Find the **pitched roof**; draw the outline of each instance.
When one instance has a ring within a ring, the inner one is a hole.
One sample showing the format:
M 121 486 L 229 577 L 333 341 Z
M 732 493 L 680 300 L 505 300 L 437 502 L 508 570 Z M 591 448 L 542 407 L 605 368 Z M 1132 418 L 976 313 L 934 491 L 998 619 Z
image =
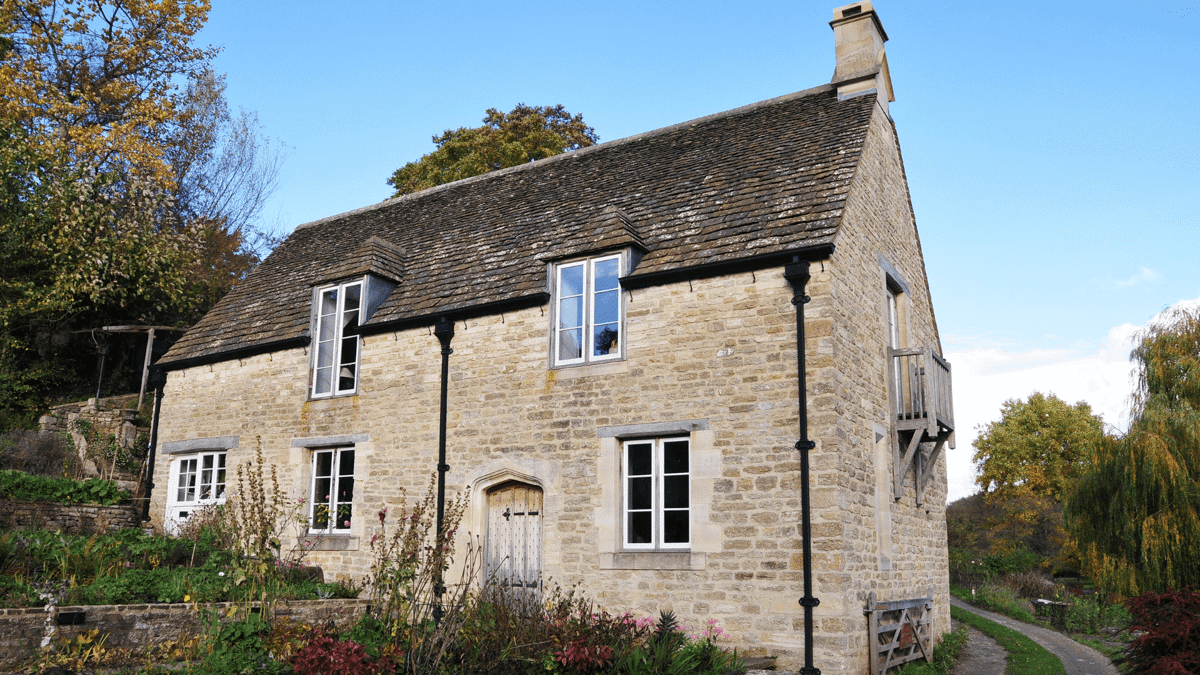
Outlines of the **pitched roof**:
M 313 286 L 325 281 L 370 271 L 400 283 L 365 326 L 417 320 L 523 298 L 545 303 L 547 262 L 567 256 L 632 245 L 645 250 L 645 256 L 623 284 L 651 284 L 656 277 L 832 243 L 876 102 L 874 94 L 840 101 L 828 85 L 685 123 L 440 186 L 298 227 L 264 262 L 179 340 L 159 364 L 169 367 L 307 338 Z

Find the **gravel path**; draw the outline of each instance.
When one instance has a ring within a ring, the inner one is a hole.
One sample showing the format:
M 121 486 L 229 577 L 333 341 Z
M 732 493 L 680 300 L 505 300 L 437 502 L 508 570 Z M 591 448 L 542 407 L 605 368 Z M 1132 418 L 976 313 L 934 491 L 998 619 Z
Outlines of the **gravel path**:
M 974 613 L 1026 635 L 1055 655 L 1061 660 L 1068 675 L 1118 675 L 1118 672 L 1105 655 L 1096 650 L 1078 643 L 1071 639 L 1055 631 L 1019 621 L 1000 615 L 973 607 L 951 596 L 951 604 Z M 1003 667 L 998 671 L 987 671 L 959 670 L 957 666 L 953 672 L 960 675 L 1002 675 Z M 968 645 L 967 652 L 972 648 Z

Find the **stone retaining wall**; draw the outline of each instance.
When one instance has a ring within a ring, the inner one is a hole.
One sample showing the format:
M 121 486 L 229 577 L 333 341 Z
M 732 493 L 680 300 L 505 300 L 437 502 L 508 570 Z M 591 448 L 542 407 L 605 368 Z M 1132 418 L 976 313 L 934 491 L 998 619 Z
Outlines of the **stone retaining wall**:
M 215 603 L 202 605 L 182 603 L 178 604 L 107 605 L 79 607 L 59 607 L 54 611 L 38 608 L 0 609 L 0 671 L 9 672 L 35 658 L 43 644 L 52 644 L 57 637 L 68 640 L 83 632 L 95 630 L 106 637 L 105 648 L 139 649 L 174 641 L 178 642 L 200 635 L 204 624 L 202 613 L 207 610 L 220 617 L 224 623 L 230 620 L 231 610 L 247 608 L 243 603 Z M 272 616 L 315 625 L 331 621 L 340 626 L 348 626 L 364 614 L 369 603 L 366 599 L 322 600 L 282 601 L 269 604 L 268 611 Z M 57 625 L 60 620 L 65 624 L 77 612 L 83 612 L 82 622 L 70 625 Z
M 21 502 L 0 500 L 0 529 L 28 529 L 48 531 L 60 531 L 64 533 L 85 535 L 109 532 L 142 526 L 142 507 L 135 505 L 102 506 L 93 504 L 69 505 L 50 502 Z

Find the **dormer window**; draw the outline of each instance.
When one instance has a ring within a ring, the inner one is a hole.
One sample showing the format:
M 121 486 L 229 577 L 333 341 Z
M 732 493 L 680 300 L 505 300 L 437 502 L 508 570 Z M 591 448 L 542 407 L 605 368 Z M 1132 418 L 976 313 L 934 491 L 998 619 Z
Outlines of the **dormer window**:
M 623 325 L 623 303 L 618 280 L 623 271 L 622 264 L 624 256 L 618 254 L 558 264 L 554 269 L 554 320 L 552 334 L 552 354 L 554 366 L 575 365 L 620 359 L 622 355 Z
M 313 398 L 353 394 L 357 391 L 359 363 L 360 339 L 357 332 L 359 326 L 363 292 L 363 280 L 355 281 L 318 289 L 316 293 L 315 330 L 315 354 L 312 381 L 312 394 Z

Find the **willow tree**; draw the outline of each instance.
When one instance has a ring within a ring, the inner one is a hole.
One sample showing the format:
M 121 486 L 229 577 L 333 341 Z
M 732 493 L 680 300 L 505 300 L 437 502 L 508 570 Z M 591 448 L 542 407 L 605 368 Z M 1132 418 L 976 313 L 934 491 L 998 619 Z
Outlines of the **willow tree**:
M 1164 320 L 1150 325 L 1131 356 L 1138 366 L 1138 384 L 1134 395 L 1133 420 L 1125 438 L 1103 442 L 1090 465 L 1068 500 L 1066 514 L 1069 528 L 1081 546 L 1086 571 L 1106 593 L 1132 596 L 1146 592 L 1200 585 L 1200 310 L 1177 310 Z

